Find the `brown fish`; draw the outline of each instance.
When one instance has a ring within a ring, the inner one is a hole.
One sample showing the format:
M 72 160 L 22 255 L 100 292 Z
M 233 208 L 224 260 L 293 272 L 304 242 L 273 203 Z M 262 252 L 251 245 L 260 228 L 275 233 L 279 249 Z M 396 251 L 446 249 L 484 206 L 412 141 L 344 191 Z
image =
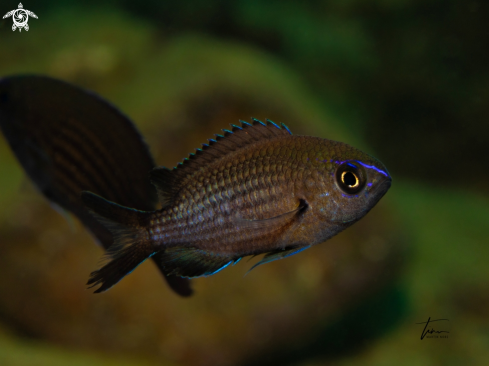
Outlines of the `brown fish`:
M 388 190 L 391 184 L 391 177 L 380 161 L 344 143 L 308 136 L 293 136 L 285 125 L 279 126 L 268 120 L 265 124 L 253 118 L 253 125 L 243 122 L 241 127 L 233 126 L 232 131 L 224 130 L 224 136 L 218 136 L 171 170 L 164 167 L 156 168 L 151 172 L 151 180 L 157 189 L 164 208 L 150 212 L 124 207 L 89 192 L 84 192 L 81 197 L 88 209 L 113 233 L 114 243 L 106 254 L 112 260 L 91 275 L 88 284 L 92 286 L 101 285 L 95 292 L 106 291 L 146 259 L 156 255 L 165 274 L 191 278 L 211 275 L 247 256 L 267 253 L 257 265 L 289 256 L 330 238 L 362 218 Z

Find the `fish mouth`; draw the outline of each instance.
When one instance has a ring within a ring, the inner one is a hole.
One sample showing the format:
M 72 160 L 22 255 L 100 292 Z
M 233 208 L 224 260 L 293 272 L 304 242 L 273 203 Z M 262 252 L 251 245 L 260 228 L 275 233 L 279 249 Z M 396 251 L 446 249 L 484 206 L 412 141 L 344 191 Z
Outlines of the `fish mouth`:
M 389 177 L 387 177 L 371 192 L 370 197 L 371 197 L 369 206 L 360 212 L 359 212 L 358 216 L 347 221 L 343 221 L 346 225 L 359 220 L 375 206 L 390 188 L 393 180 Z
M 392 179 L 391 177 L 387 177 L 384 181 L 379 184 L 371 193 L 377 200 L 381 198 L 390 188 L 392 183 Z
M 376 191 L 380 190 L 380 188 L 384 188 L 387 191 L 391 186 L 392 182 L 392 178 L 391 177 L 387 177 L 377 188 Z

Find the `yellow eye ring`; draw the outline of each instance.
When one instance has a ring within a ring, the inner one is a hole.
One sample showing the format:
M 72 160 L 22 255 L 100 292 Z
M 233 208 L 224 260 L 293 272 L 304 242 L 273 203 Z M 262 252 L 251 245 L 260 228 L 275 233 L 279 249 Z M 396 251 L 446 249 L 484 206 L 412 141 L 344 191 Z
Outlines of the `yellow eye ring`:
M 335 175 L 335 180 L 338 188 L 342 190 L 346 194 L 352 195 L 356 194 L 362 190 L 366 184 L 366 180 L 367 176 L 362 166 L 358 166 L 350 162 L 346 162 L 337 167 Z
M 342 183 L 346 185 L 348 188 L 352 188 L 353 189 L 358 187 L 360 183 L 359 179 L 356 174 L 350 171 L 343 171 L 341 174 L 341 179 Z M 349 184 L 345 181 L 345 177 L 347 174 L 351 174 L 355 179 L 355 181 L 353 184 Z

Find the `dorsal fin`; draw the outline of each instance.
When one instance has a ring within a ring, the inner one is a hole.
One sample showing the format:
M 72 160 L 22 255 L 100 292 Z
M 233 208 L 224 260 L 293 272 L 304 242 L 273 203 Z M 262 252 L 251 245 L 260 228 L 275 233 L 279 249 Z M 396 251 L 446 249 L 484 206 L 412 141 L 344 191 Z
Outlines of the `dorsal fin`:
M 157 189 L 161 201 L 164 206 L 171 202 L 171 198 L 178 192 L 180 184 L 185 178 L 209 163 L 241 148 L 259 141 L 272 139 L 278 136 L 288 135 L 292 134 L 286 125 L 282 123 L 280 126 L 268 119 L 264 123 L 252 117 L 252 123 L 241 121 L 241 127 L 232 124 L 232 131 L 223 129 L 224 135 L 215 135 L 216 139 L 209 139 L 209 144 L 203 144 L 202 148 L 198 149 L 182 162 L 172 169 L 161 167 L 153 169 L 151 173 L 151 181 Z

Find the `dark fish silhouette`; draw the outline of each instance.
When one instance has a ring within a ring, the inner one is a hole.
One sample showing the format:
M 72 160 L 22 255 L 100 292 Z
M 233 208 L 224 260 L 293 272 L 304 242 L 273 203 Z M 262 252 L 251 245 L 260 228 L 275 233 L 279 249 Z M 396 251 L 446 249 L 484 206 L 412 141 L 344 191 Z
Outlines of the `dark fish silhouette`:
M 130 120 L 108 103 L 95 95 L 60 81 L 41 76 L 17 76 L 0 79 L 0 127 L 20 163 L 40 191 L 53 203 L 75 214 L 100 242 L 106 250 L 113 245 L 112 234 L 91 215 L 85 207 L 80 198 L 81 191 L 90 191 L 125 206 L 147 211 L 155 210 L 157 201 L 156 191 L 149 181 L 149 173 L 155 166 L 153 159 L 141 136 Z M 177 276 L 165 275 L 170 287 L 183 296 L 189 296 L 192 292 L 188 280 Z M 154 256 L 155 261 L 163 274 L 168 272 L 163 266 L 165 262 Z
M 390 188 L 391 179 L 385 167 L 376 159 L 344 143 L 308 136 L 292 136 L 286 125 L 279 126 L 268 120 L 266 124 L 254 119 L 252 125 L 242 121 L 241 127 L 233 126 L 232 131 L 224 130 L 224 136 L 219 135 L 172 170 L 162 167 L 153 169 L 151 179 L 157 190 L 164 208 L 156 211 L 147 211 L 124 207 L 89 192 L 82 193 L 82 200 L 93 213 L 114 235 L 114 243 L 106 253 L 111 262 L 91 274 L 88 284 L 92 286 L 101 285 L 95 292 L 106 291 L 146 259 L 156 255 L 166 274 L 191 278 L 211 275 L 247 256 L 267 253 L 258 265 L 295 254 L 315 244 L 325 241 L 363 217 Z

